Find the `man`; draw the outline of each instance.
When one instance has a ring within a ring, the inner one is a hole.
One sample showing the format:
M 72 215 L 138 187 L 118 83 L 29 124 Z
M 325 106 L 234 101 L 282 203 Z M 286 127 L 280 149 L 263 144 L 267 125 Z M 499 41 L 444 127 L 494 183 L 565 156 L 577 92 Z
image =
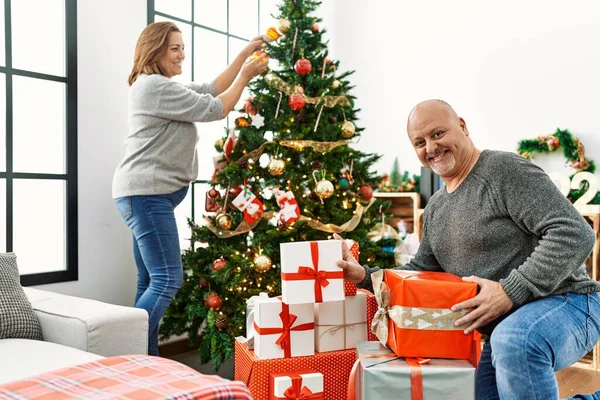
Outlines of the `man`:
M 476 399 L 558 399 L 558 389 L 554 372 L 573 364 L 591 350 L 600 335 L 600 286 L 586 274 L 584 262 L 593 248 L 595 237 L 593 230 L 541 169 L 516 154 L 477 149 L 471 140 L 465 121 L 457 115 L 450 105 L 440 100 L 428 100 L 417 105 L 410 114 L 407 128 L 409 138 L 422 164 L 440 175 L 445 184 L 430 200 L 425 210 L 422 241 L 415 258 L 401 269 L 450 272 L 478 285 L 479 293 L 473 299 L 454 305 L 453 310 L 472 310 L 454 324 L 468 333 L 476 329 L 491 336 L 484 346 L 476 377 Z M 370 274 L 379 269 L 359 265 L 344 244 L 344 259 L 337 264 L 344 269 L 346 279 L 372 291 Z M 600 399 L 599 391 L 594 397 L 579 397 Z

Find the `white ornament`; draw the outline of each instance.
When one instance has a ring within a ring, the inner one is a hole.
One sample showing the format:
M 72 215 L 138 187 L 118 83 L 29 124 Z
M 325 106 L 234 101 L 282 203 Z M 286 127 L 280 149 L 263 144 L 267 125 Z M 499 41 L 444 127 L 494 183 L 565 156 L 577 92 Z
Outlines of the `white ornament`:
M 263 126 L 265 125 L 264 122 L 264 117 L 259 114 L 257 114 L 252 117 L 252 121 L 251 125 L 259 129 Z

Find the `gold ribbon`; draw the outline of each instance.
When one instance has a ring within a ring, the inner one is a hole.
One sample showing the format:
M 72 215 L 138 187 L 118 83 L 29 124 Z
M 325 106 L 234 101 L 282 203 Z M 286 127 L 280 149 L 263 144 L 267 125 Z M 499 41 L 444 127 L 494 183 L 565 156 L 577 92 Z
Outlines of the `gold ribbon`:
M 331 108 L 336 106 L 351 107 L 351 103 L 346 96 L 331 96 L 309 97 L 302 94 L 307 104 L 322 104 L 327 107 Z M 277 90 L 285 93 L 289 96 L 297 92 L 296 87 L 286 82 L 274 73 L 270 72 L 265 76 L 265 80 L 269 86 Z
M 373 197 L 367 206 L 363 206 L 358 203 L 355 213 L 351 219 L 342 225 L 338 226 L 334 224 L 324 224 L 311 218 L 302 215 L 297 219 L 305 222 L 314 229 L 330 233 L 336 233 L 349 232 L 353 231 L 360 222 L 363 213 L 367 211 L 370 206 L 377 200 Z M 259 223 L 261 219 L 270 219 L 277 213 L 273 211 L 262 213 L 262 217 L 258 219 L 252 224 L 243 221 L 233 230 L 225 230 L 213 225 L 211 220 L 208 218 L 204 218 L 208 222 L 207 226 L 209 230 L 219 237 L 225 239 L 249 232 L 251 230 Z
M 314 151 L 323 153 L 328 152 L 339 146 L 345 146 L 353 142 L 343 140 L 332 142 L 326 142 L 307 140 L 285 140 L 280 142 L 280 145 L 298 150 L 302 150 L 307 147 L 311 147 Z
M 384 270 L 379 270 L 371 275 L 374 293 L 378 307 L 378 308 L 371 322 L 371 330 L 383 345 L 387 347 L 387 342 L 389 333 L 388 328 L 388 308 L 390 293 L 388 286 L 383 282 L 384 274 Z

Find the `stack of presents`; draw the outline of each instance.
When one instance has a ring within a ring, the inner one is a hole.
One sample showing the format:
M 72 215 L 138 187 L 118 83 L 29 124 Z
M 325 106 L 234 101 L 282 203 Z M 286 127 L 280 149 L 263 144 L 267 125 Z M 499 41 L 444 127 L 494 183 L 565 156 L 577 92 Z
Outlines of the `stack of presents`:
M 437 399 L 474 399 L 475 368 L 480 354 L 479 336 L 475 333 L 465 335 L 462 329 L 454 328 L 454 321 L 465 314 L 450 311 L 450 306 L 476 296 L 477 286 L 450 274 L 391 270 L 382 270 L 373 275 L 374 293 L 360 290 L 343 279 L 343 272 L 335 263 L 342 258 L 342 242 L 333 240 L 281 244 L 281 262 L 282 296 L 269 298 L 265 293 L 248 300 L 247 337 L 237 338 L 235 346 L 235 379 L 245 382 L 256 400 L 303 399 L 307 400 L 384 399 L 432 400 Z M 350 248 L 358 260 L 358 244 L 349 241 Z

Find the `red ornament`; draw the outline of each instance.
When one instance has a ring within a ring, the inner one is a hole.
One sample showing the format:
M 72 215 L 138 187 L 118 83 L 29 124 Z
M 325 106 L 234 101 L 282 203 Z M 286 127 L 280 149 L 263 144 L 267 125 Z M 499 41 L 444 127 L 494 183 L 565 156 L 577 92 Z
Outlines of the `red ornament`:
M 220 197 L 220 193 L 214 188 L 211 188 L 208 193 L 208 196 L 213 199 Z
M 373 196 L 373 190 L 370 186 L 365 184 L 360 187 L 358 191 L 358 195 L 362 200 L 367 202 L 371 200 Z
M 251 116 L 252 116 L 256 115 L 258 111 L 256 106 L 254 104 L 254 99 L 251 97 L 247 99 L 244 105 L 245 112 Z
M 319 25 L 316 23 L 315 22 L 312 26 L 312 31 L 316 33 L 317 32 L 319 31 Z
M 289 97 L 288 101 L 289 107 L 296 111 L 297 111 L 301 109 L 305 106 L 306 102 L 303 94 L 299 93 L 294 93 Z
M 298 60 L 297 60 L 295 64 L 295 69 L 298 74 L 302 76 L 306 75 L 310 72 L 312 68 L 312 64 L 311 63 L 308 59 L 303 58 Z
M 229 190 L 229 194 L 235 198 L 236 197 L 240 194 L 244 186 L 240 185 L 238 185 L 231 187 Z
M 222 305 L 222 301 L 220 297 L 215 293 L 213 293 L 208 296 L 205 301 L 205 306 L 208 308 L 213 308 L 214 310 L 218 310 L 221 306 Z
M 213 271 L 217 271 L 225 267 L 228 261 L 226 259 L 222 258 L 218 259 L 213 262 L 213 268 L 212 266 Z
M 199 286 L 203 288 L 207 288 L 208 286 L 208 281 L 203 277 L 201 277 L 198 282 Z

